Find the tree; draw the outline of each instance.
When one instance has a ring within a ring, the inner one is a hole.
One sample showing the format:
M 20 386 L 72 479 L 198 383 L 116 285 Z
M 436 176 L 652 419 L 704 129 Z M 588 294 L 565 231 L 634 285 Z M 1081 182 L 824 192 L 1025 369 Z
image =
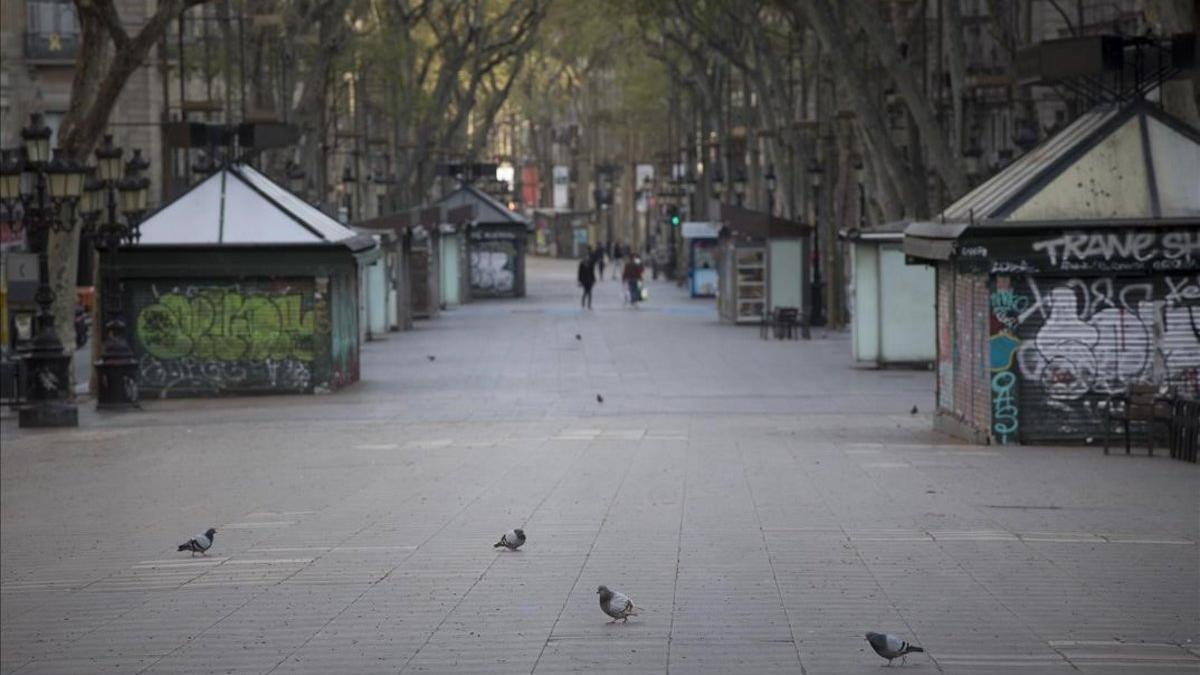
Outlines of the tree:
M 144 64 L 150 49 L 162 38 L 170 21 L 186 8 L 201 4 L 208 0 L 160 0 L 157 9 L 135 35 L 130 35 L 112 0 L 74 0 L 80 28 L 80 45 L 76 60 L 68 107 L 59 129 L 59 146 L 69 154 L 80 157 L 89 153 L 103 134 L 119 96 L 133 73 Z M 75 276 L 79 250 L 79 230 L 73 229 L 66 232 L 52 232 L 49 239 L 50 284 L 55 294 L 54 312 L 56 329 L 63 344 L 74 345 Z

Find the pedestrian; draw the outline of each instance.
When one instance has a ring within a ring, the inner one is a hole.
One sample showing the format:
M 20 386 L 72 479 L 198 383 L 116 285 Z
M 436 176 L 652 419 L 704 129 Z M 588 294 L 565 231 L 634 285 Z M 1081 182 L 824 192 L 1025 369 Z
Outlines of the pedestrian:
M 618 242 L 613 245 L 612 261 L 613 263 L 613 280 L 617 279 L 619 274 L 623 280 L 624 279 L 622 267 L 624 260 L 624 253 L 622 245 Z
M 634 255 L 626 264 L 622 272 L 622 278 L 626 284 L 630 303 L 635 309 L 641 300 L 643 269 L 639 258 Z
M 606 251 L 607 245 L 600 245 L 595 250 L 592 257 L 594 268 L 598 272 L 595 276 L 597 281 L 602 281 L 604 277 L 605 264 L 606 258 Z
M 590 250 L 582 258 L 579 264 L 577 277 L 579 285 L 583 288 L 581 299 L 581 306 L 592 310 L 592 288 L 596 280 L 593 262 L 594 256 Z

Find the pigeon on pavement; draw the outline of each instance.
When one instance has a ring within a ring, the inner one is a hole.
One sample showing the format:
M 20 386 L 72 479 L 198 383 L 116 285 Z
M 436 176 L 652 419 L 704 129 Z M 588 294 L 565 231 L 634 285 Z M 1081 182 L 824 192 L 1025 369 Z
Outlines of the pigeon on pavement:
M 604 403 L 604 399 L 601 394 L 596 394 L 596 399 L 598 403 L 602 404 Z
M 436 360 L 436 357 L 433 355 L 428 355 L 427 358 L 430 362 L 432 362 Z
M 575 337 L 576 340 L 581 340 L 582 338 L 580 334 L 576 334 Z
M 196 535 L 186 542 L 178 546 L 178 551 L 191 551 L 193 558 L 197 552 L 206 555 L 206 551 L 213 545 L 216 530 L 210 527 L 205 533 Z
M 904 640 L 894 635 L 874 632 L 867 632 L 865 637 L 875 652 L 881 657 L 887 659 L 889 667 L 893 659 L 901 657 L 904 666 L 907 654 L 926 651 L 921 647 L 910 644 Z
M 512 550 L 516 550 L 526 542 L 526 535 L 522 529 L 516 528 L 503 534 L 498 542 L 494 544 L 494 548 L 504 547 Z
M 611 590 L 602 584 L 597 590 L 600 607 L 604 613 L 614 619 L 608 623 L 615 623 L 618 619 L 626 623 L 629 617 L 638 615 L 630 598 L 619 591 Z
M 911 410 L 910 413 L 912 415 L 916 415 L 919 413 L 918 406 L 914 405 Z

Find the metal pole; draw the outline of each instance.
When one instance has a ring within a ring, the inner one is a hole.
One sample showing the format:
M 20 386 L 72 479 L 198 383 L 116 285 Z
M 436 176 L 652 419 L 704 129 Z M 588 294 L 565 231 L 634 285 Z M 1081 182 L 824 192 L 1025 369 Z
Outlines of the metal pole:
M 138 364 L 134 354 L 125 336 L 126 325 L 124 321 L 118 260 L 119 251 L 125 235 L 124 230 L 117 220 L 116 191 L 111 181 L 105 181 L 107 197 L 107 222 L 102 226 L 100 239 L 103 247 L 101 251 L 103 324 L 105 333 L 101 354 L 96 366 L 98 376 L 97 409 L 106 410 L 126 410 L 139 407 Z M 128 216 L 128 226 L 132 227 L 132 217 Z

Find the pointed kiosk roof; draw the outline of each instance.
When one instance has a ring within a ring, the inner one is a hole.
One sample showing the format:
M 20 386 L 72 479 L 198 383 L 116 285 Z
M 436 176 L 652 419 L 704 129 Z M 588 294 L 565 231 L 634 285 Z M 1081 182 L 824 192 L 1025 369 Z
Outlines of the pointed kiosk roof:
M 355 232 L 248 165 L 232 164 L 221 169 L 154 213 L 141 226 L 142 237 L 138 245 L 191 246 L 334 245 L 344 246 L 352 251 L 359 251 L 376 246 L 373 237 Z
M 464 184 L 457 190 L 438 200 L 437 205 L 443 207 L 446 212 L 459 207 L 470 205 L 475 206 L 475 216 L 472 222 L 477 225 L 522 225 L 529 228 L 533 225 L 528 218 L 511 210 L 487 193 L 469 184 Z
M 905 231 L 905 252 L 920 259 L 948 259 L 959 241 L 989 232 L 1065 228 L 1146 226 L 1177 227 L 1200 221 L 1200 131 L 1159 109 L 1156 105 L 1140 99 L 1126 104 L 1100 106 L 1085 114 L 950 205 L 935 222 L 914 222 Z

